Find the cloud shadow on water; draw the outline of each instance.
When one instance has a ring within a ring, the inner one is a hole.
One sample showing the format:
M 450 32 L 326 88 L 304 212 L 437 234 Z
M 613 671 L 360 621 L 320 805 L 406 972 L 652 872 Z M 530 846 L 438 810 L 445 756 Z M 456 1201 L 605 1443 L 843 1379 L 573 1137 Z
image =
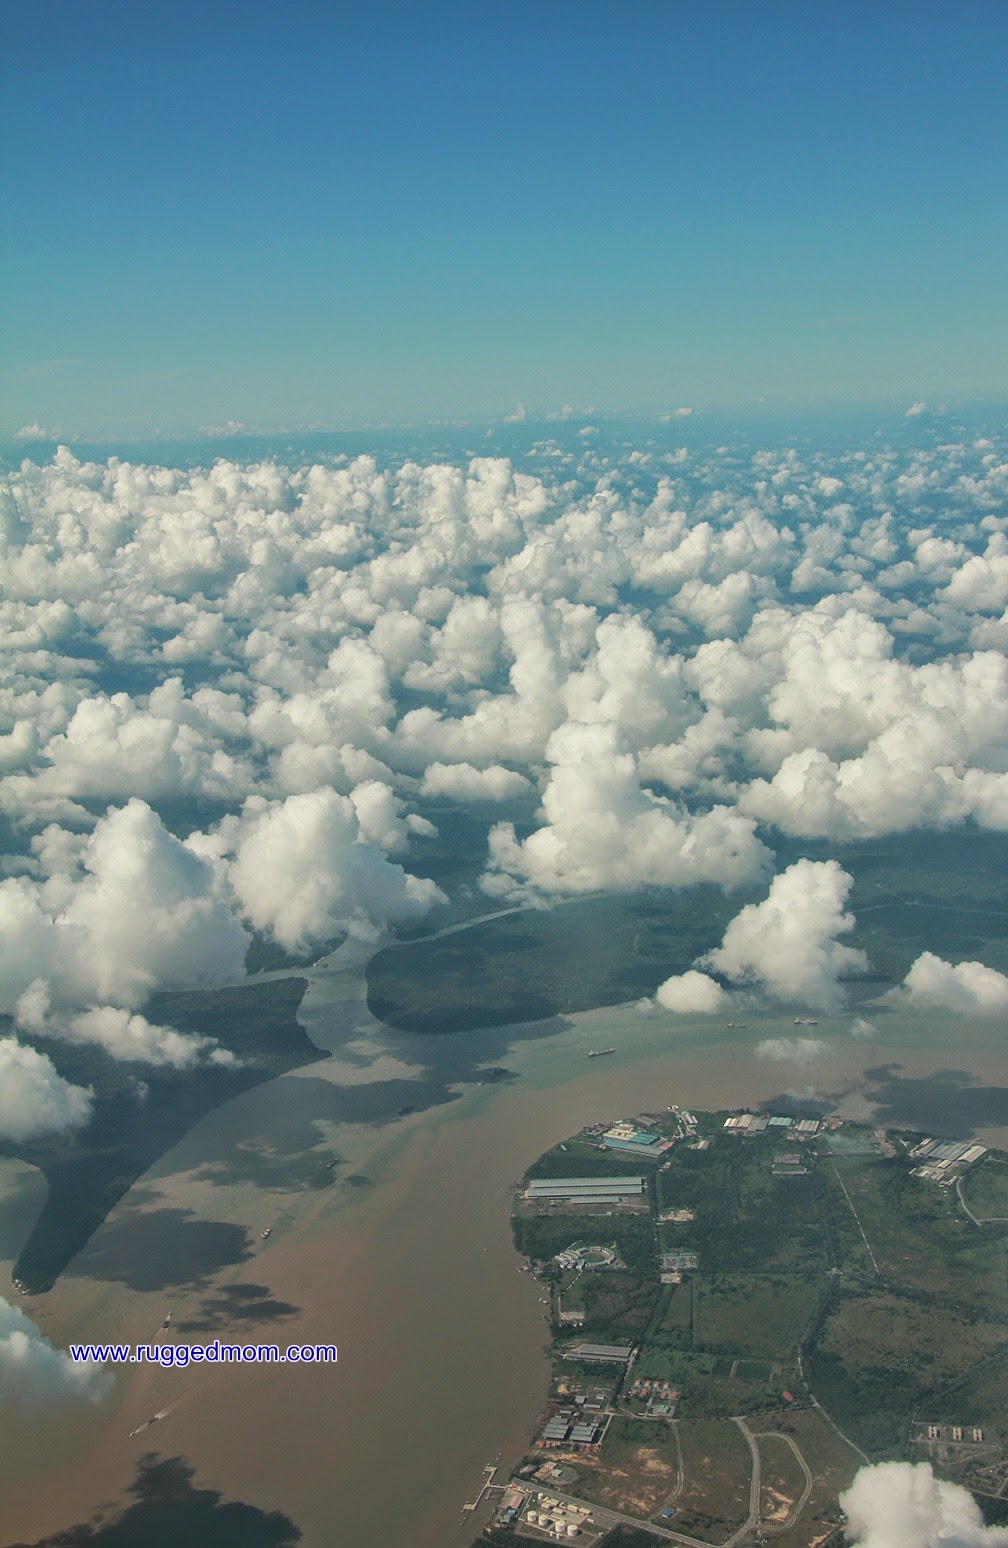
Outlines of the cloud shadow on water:
M 900 1064 L 888 1064 L 865 1070 L 866 1095 L 877 1107 L 877 1119 L 882 1124 L 926 1130 L 939 1136 L 966 1137 L 978 1128 L 1008 1125 L 1008 1086 L 983 1085 L 971 1072 L 957 1069 L 941 1069 L 924 1078 L 904 1078 Z
M 294 1304 L 274 1299 L 267 1286 L 250 1283 L 227 1285 L 203 1298 L 194 1315 L 175 1324 L 176 1333 L 217 1331 L 231 1327 L 236 1323 L 257 1323 L 280 1321 L 297 1315 L 301 1308 Z
M 136 1480 L 129 1489 L 135 1500 L 113 1519 L 100 1513 L 91 1520 L 36 1542 L 31 1548 L 176 1548 L 187 1543 L 203 1548 L 291 1548 L 302 1540 L 302 1532 L 288 1516 L 279 1511 L 267 1512 L 240 1502 L 223 1502 L 219 1490 L 193 1487 L 194 1469 L 181 1456 L 159 1460 L 155 1453 L 149 1453 L 140 1459 Z M 30 1548 L 24 1542 L 11 1548 Z
M 297 1136 L 289 1136 L 290 1144 L 278 1144 L 261 1137 L 237 1140 L 224 1155 L 197 1168 L 194 1174 L 197 1180 L 223 1186 L 252 1183 L 257 1189 L 285 1193 L 324 1189 L 332 1183 L 339 1158 L 324 1145 L 324 1133 L 320 1124 L 309 1120 Z
M 223 1268 L 239 1265 L 251 1257 L 249 1234 L 244 1227 L 223 1221 L 207 1221 L 196 1218 L 191 1210 L 174 1207 L 129 1210 L 98 1233 L 70 1270 L 74 1276 L 123 1282 L 138 1291 L 158 1291 L 169 1287 L 204 1283 Z

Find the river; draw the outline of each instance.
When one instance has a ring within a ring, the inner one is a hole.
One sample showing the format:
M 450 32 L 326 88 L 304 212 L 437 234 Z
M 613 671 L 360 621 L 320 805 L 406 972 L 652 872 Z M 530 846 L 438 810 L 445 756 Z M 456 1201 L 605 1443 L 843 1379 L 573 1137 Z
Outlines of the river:
M 1008 1144 L 1008 1111 L 1003 1105 L 1006 1062 L 1004 1024 L 890 1010 L 876 1016 L 874 1036 L 852 1036 L 853 1016 L 824 1018 L 812 1032 L 783 1017 L 748 1015 L 745 1029 L 626 1006 L 577 1014 L 546 1027 L 437 1038 L 406 1037 L 372 1021 L 363 995 L 366 953 L 349 946 L 313 974 L 300 1019 L 331 1058 L 257 1088 L 209 1115 L 134 1185 L 52 1291 L 24 1304 L 45 1334 L 61 1347 L 73 1339 L 152 1340 L 170 1309 L 174 1338 L 279 1342 L 334 1342 L 340 1349 L 336 1366 L 128 1367 L 101 1406 L 21 1414 L 0 1441 L 4 1543 L 33 1541 L 89 1519 L 101 1504 L 113 1521 L 131 1500 L 138 1460 L 146 1451 L 188 1459 L 196 1486 L 291 1520 L 305 1548 L 468 1548 L 476 1531 L 460 1517 L 487 1461 L 514 1462 L 523 1449 L 547 1388 L 546 1324 L 536 1282 L 518 1272 L 509 1229 L 510 1185 L 545 1148 L 591 1120 L 677 1104 L 704 1108 L 753 1104 L 785 1091 L 826 1094 L 853 1116 L 868 1115 L 872 1090 L 889 1120 L 915 1122 L 929 1109 L 966 1120 L 989 1141 Z M 0 1213 L 0 1260 L 10 1263 L 39 1203 L 38 1185 L 26 1168 L 5 1171 L 9 1209 Z M 805 1067 L 756 1052 L 760 1041 L 801 1036 L 824 1045 Z M 507 1067 L 508 1077 L 478 1084 L 480 1059 Z M 166 1417 L 134 1438 L 129 1432 L 161 1410 Z M 295 1541 L 265 1530 L 247 1543 Z M 614 1046 L 607 1058 L 587 1060 L 590 1047 Z

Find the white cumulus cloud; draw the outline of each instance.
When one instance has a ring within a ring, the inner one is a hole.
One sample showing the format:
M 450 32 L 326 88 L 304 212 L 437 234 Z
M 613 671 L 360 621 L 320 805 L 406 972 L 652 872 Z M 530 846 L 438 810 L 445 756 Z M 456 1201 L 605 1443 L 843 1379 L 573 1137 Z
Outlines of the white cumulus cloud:
M 975 961 L 968 961 L 953 965 L 931 952 L 926 952 L 917 957 L 894 997 L 907 998 L 913 1003 L 938 1007 L 968 1014 L 993 1014 L 1008 1011 L 1008 976 Z
M 52 1345 L 21 1310 L 0 1297 L 0 1407 L 30 1412 L 45 1408 L 53 1404 L 83 1400 L 98 1402 L 112 1384 L 97 1362 L 75 1362 L 64 1352 Z
M 773 1038 L 761 1040 L 756 1046 L 757 1057 L 779 1063 L 804 1067 L 818 1060 L 826 1050 L 826 1045 L 821 1039 L 800 1037 L 798 1038 Z
M 64 1020 L 57 1033 L 69 1041 L 98 1044 L 116 1059 L 186 1069 L 202 1062 L 220 1066 L 234 1066 L 239 1062 L 229 1050 L 221 1048 L 214 1039 L 180 1032 L 169 1026 L 153 1024 L 141 1015 L 111 1006 L 97 1007 Z
M 729 998 L 721 986 L 708 975 L 696 970 L 689 970 L 682 974 L 670 977 L 661 984 L 655 994 L 655 1000 L 660 1007 L 677 1014 L 706 1014 L 718 1012 L 729 1002 Z
M 92 1104 L 92 1090 L 71 1084 L 59 1075 L 49 1057 L 6 1037 L 0 1039 L 0 1138 L 15 1141 L 31 1138 L 35 1135 L 80 1128 L 89 1121 Z
M 412 876 L 364 838 L 354 801 L 330 789 L 322 789 L 274 802 L 252 797 L 239 818 L 226 819 L 215 831 L 190 841 L 220 861 L 243 913 L 258 930 L 267 932 L 288 950 L 299 951 L 323 943 L 342 931 L 373 940 L 389 925 L 420 918 L 435 904 L 446 900 L 433 881 Z
M 855 918 L 843 910 L 853 880 L 835 861 L 817 862 L 801 859 L 774 878 L 765 901 L 748 905 L 729 923 L 721 945 L 702 961 L 735 982 L 757 984 L 776 999 L 794 1001 L 814 1008 L 833 1009 L 843 1003 L 841 976 L 868 968 L 866 954 L 841 944 L 836 937 L 853 929 Z
M 490 867 L 482 882 L 488 892 L 515 896 L 525 889 L 548 895 L 655 885 L 677 887 L 708 880 L 732 888 L 760 877 L 770 857 L 755 835 L 753 823 L 726 806 L 695 815 L 641 787 L 635 756 L 614 724 L 568 722 L 551 737 L 546 750 L 552 769 L 542 800 L 543 826 L 520 842 L 511 823 L 495 825 L 490 834 Z
M 432 797 L 445 796 L 455 800 L 467 802 L 500 802 L 516 798 L 531 789 L 530 782 L 521 774 L 494 763 L 481 770 L 468 763 L 448 764 L 436 761 L 427 766 L 421 786 L 421 794 Z
M 1008 1527 L 985 1526 L 979 1507 L 964 1487 L 935 1477 L 930 1463 L 885 1462 L 860 1468 L 850 1487 L 838 1497 L 847 1517 L 846 1534 L 849 1542 L 859 1548 L 1008 1548 Z

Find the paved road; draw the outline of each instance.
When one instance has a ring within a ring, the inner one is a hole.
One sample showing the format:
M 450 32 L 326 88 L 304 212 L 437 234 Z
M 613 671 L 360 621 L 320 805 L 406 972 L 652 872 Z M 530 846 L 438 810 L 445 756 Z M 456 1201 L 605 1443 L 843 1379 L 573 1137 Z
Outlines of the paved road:
M 785 1525 L 781 1530 L 788 1530 L 795 1524 L 811 1493 L 814 1483 L 813 1475 L 808 1467 L 804 1458 L 797 1445 L 789 1435 L 780 1431 L 758 1432 L 756 1439 L 767 1438 L 776 1438 L 785 1442 L 791 1449 L 805 1476 L 805 1486 L 802 1494 L 793 1509 Z
M 752 1459 L 750 1487 L 749 1508 L 747 1519 L 727 1541 L 724 1548 L 733 1548 L 754 1530 L 759 1525 L 761 1481 L 761 1465 L 758 1446 L 754 1436 L 741 1416 L 732 1416 L 733 1422 L 738 1426 L 746 1440 Z
M 589 1509 L 600 1524 L 625 1524 L 646 1530 L 659 1536 L 689 1548 L 717 1548 L 704 1540 L 690 1536 L 660 1525 L 651 1520 L 644 1522 L 639 1518 L 624 1514 L 608 1508 L 604 1508 L 588 1500 L 564 1494 L 551 1487 L 542 1491 L 561 1502 Z M 511 1479 L 515 1486 L 527 1491 L 529 1487 L 528 1480 Z
M 980 1228 L 987 1224 L 1008 1223 L 1008 1217 L 987 1217 L 981 1218 L 976 1216 L 966 1203 L 962 1193 L 962 1177 L 956 1181 L 956 1191 L 961 1205 L 968 1217 Z

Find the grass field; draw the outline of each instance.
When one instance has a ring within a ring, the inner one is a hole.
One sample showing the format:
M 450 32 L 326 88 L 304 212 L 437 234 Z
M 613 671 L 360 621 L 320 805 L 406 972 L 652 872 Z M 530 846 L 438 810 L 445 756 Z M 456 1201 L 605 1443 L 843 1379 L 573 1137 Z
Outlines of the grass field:
M 725 1541 L 747 1517 L 751 1474 L 751 1459 L 747 1444 L 738 1426 L 726 1419 L 679 1423 L 678 1429 L 684 1472 L 683 1490 L 676 1501 L 674 1514 L 666 1524 L 679 1531 L 717 1543 Z
M 835 1168 L 846 1187 L 879 1267 L 887 1283 L 920 1289 L 996 1315 L 1005 1313 L 1005 1242 L 1008 1226 L 979 1231 L 962 1210 L 954 1189 L 944 1188 L 912 1176 L 901 1161 L 839 1159 L 826 1163 L 827 1171 Z M 998 1164 L 991 1167 L 992 1176 L 998 1178 Z
M 805 1488 L 806 1480 L 800 1465 L 791 1448 L 782 1437 L 771 1433 L 758 1438 L 761 1468 L 760 1512 L 764 1526 L 779 1529 L 787 1523 Z
M 926 1298 L 881 1290 L 867 1294 L 842 1293 L 827 1318 L 805 1364 L 816 1395 L 840 1426 L 866 1451 L 887 1455 L 899 1454 L 910 1414 L 930 1392 L 946 1386 L 966 1368 L 990 1357 L 1004 1342 L 1005 1329 L 940 1308 L 939 1314 Z
M 665 1309 L 659 1332 L 661 1336 L 677 1343 L 691 1340 L 693 1304 L 693 1279 L 686 1279 L 680 1285 L 673 1287 Z
M 1008 1158 L 989 1154 L 966 1174 L 962 1181 L 962 1195 L 971 1211 L 981 1220 L 995 1219 L 995 1223 L 1008 1227 Z
M 841 1519 L 836 1496 L 850 1484 L 863 1461 L 814 1408 L 789 1412 L 785 1415 L 770 1413 L 749 1418 L 747 1422 L 751 1430 L 759 1436 L 761 1459 L 766 1456 L 764 1433 L 777 1431 L 789 1435 L 798 1446 L 813 1476 L 813 1491 L 798 1521 L 793 1528 L 774 1538 L 776 1548 L 807 1548 Z
M 727 1351 L 737 1356 L 764 1356 L 783 1361 L 793 1355 L 800 1337 L 821 1297 L 821 1280 L 785 1275 L 745 1275 L 717 1274 L 698 1279 L 695 1289 L 695 1341 L 699 1346 Z
M 588 1459 L 578 1454 L 556 1454 L 578 1474 L 576 1483 L 570 1486 L 570 1493 L 644 1520 L 662 1507 L 674 1488 L 677 1474 L 677 1454 L 675 1434 L 669 1425 L 619 1417 L 610 1423 L 600 1457 Z

